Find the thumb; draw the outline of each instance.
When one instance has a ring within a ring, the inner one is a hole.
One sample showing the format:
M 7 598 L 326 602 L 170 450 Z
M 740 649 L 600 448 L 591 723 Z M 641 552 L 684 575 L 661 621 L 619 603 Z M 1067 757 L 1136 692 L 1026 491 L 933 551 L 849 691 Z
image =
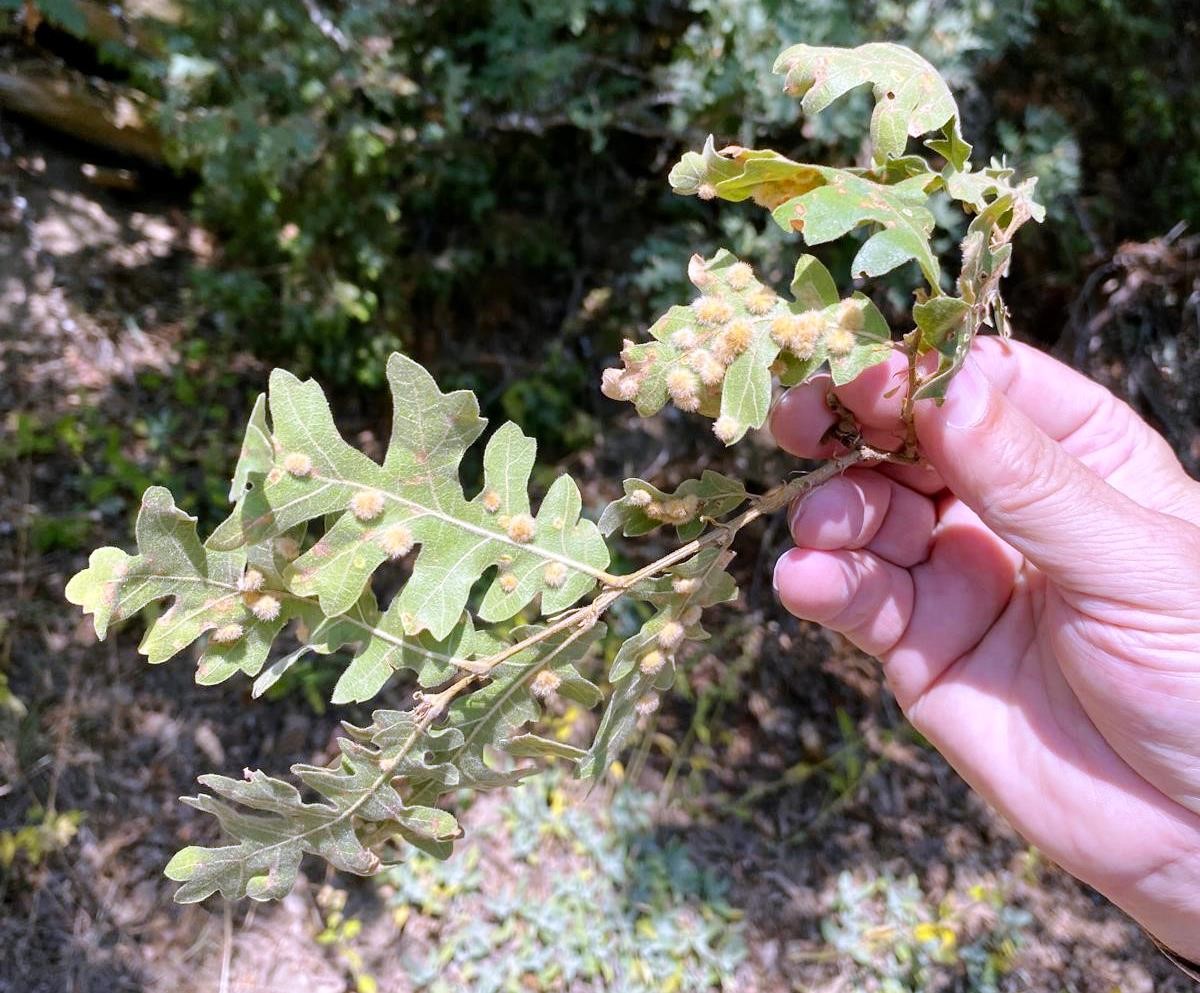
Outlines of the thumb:
M 992 383 L 972 357 L 953 379 L 942 407 L 920 402 L 916 410 L 917 433 L 923 454 L 938 471 L 952 493 L 975 512 L 991 530 L 1057 583 L 1080 594 L 1128 602 L 1162 593 L 1161 563 L 1147 553 L 1147 544 L 1156 544 L 1167 519 L 1138 505 L 1112 487 L 1048 436 Z M 1047 389 L 1045 404 L 1056 403 L 1053 389 Z

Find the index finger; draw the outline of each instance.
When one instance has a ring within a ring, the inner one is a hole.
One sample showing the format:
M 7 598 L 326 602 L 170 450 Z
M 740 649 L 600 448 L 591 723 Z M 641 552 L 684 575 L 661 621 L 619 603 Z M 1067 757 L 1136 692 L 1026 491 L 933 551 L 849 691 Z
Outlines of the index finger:
M 1153 447 L 1158 436 L 1104 387 L 1037 348 L 1015 341 L 989 336 L 975 338 L 970 354 L 984 375 L 1035 425 L 1077 457 L 1085 455 L 1090 441 L 1086 428 L 1100 410 L 1120 413 L 1127 429 L 1137 435 L 1139 442 Z M 867 432 L 895 430 L 899 421 L 907 370 L 907 358 L 898 351 L 885 362 L 869 368 L 852 381 L 833 390 Z M 836 451 L 833 445 L 821 441 L 823 433 L 833 421 L 832 413 L 826 418 L 812 417 L 816 395 L 822 399 L 830 384 L 827 377 L 792 388 L 779 400 L 771 419 L 771 430 L 783 449 L 804 458 L 827 458 Z

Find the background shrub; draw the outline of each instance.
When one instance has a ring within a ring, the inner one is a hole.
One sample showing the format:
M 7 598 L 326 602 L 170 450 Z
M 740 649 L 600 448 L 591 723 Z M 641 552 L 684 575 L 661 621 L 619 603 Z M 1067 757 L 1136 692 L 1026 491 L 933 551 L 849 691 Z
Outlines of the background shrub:
M 299 0 L 262 4 L 209 0 L 188 3 L 161 59 L 138 66 L 164 97 L 163 123 L 176 164 L 196 170 L 196 215 L 222 236 L 219 264 L 196 275 L 201 300 L 227 328 L 269 358 L 281 356 L 334 382 L 377 385 L 385 352 L 399 345 L 429 363 L 453 340 L 455 364 L 478 366 L 502 343 L 508 383 L 543 364 L 542 344 L 559 337 L 558 368 L 615 345 L 617 325 L 644 317 L 657 294 L 676 291 L 683 276 L 671 262 L 683 244 L 756 241 L 757 222 L 720 219 L 667 195 L 663 175 L 673 157 L 711 132 L 723 140 L 766 145 L 814 159 L 855 152 L 868 94 L 797 128 L 797 109 L 769 74 L 771 60 L 785 41 L 851 45 L 884 37 L 913 46 L 942 69 L 961 97 L 970 133 L 986 135 L 984 149 L 1039 173 L 1057 223 L 1023 270 L 1050 284 L 1075 277 L 1084 256 L 1125 237 L 1152 237 L 1200 204 L 1198 102 L 1172 22 L 1194 34 L 1196 18 L 1184 0 L 1080 2 L 1076 0 L 973 0 L 967 3 L 882 0 L 601 0 L 437 3 L 358 0 L 314 7 Z M 591 343 L 578 341 L 584 301 L 597 287 L 612 290 L 602 309 L 610 331 Z M 1124 197 L 1122 185 L 1151 190 L 1148 196 Z M 758 249 L 779 254 L 777 238 Z

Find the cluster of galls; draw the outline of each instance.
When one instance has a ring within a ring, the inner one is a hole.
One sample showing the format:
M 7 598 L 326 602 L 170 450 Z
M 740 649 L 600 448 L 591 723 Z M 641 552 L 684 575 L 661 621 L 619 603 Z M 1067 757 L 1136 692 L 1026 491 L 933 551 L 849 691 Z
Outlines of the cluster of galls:
M 637 508 L 653 520 L 665 524 L 684 525 L 695 519 L 700 507 L 699 497 L 693 494 L 659 500 L 650 491 L 638 489 L 630 493 L 626 499 L 629 504 Z
M 673 331 L 668 341 L 677 354 L 668 360 L 671 366 L 665 377 L 665 387 L 675 407 L 688 412 L 719 409 L 721 388 L 729 366 L 753 344 L 756 318 L 764 319 L 778 309 L 779 297 L 756 281 L 751 267 L 742 261 L 735 264 L 720 279 L 696 258 L 689 267 L 690 280 L 705 294 L 691 304 L 692 325 Z M 822 345 L 830 356 L 839 357 L 850 354 L 865 323 L 863 303 L 849 298 L 830 310 L 813 309 L 799 313 L 783 312 L 774 317 L 769 324 L 770 337 L 781 350 L 802 361 L 810 360 Z M 614 400 L 635 401 L 654 362 L 654 352 L 638 349 L 628 340 L 622 352 L 624 367 L 604 370 L 601 391 Z M 727 444 L 737 436 L 739 426 L 735 419 L 721 415 L 714 424 L 714 434 Z M 714 293 L 724 287 L 738 293 L 746 316 L 740 316 L 734 305 Z
M 720 390 L 729 366 L 752 345 L 755 327 L 747 316 L 739 316 L 737 307 L 714 292 L 725 288 L 743 294 L 742 307 L 751 316 L 767 315 L 777 304 L 777 296 L 756 282 L 751 267 L 743 262 L 733 265 L 721 280 L 696 257 L 689 267 L 689 278 L 704 294 L 691 305 L 691 322 L 670 335 L 670 344 L 677 354 L 668 359 L 672 367 L 666 374 L 665 385 L 672 402 L 680 409 L 688 412 L 719 407 Z M 635 400 L 654 361 L 654 353 L 638 351 L 632 342 L 627 341 L 622 353 L 625 368 L 605 370 L 601 388 L 608 397 L 620 400 Z
M 282 594 L 264 589 L 265 578 L 259 570 L 249 567 L 238 580 L 237 589 L 243 603 L 257 621 L 270 622 L 278 619 L 282 606 L 280 598 Z M 232 622 L 218 626 L 209 632 L 209 641 L 215 644 L 228 645 L 238 641 L 245 635 L 245 627 L 242 623 Z
M 694 605 L 685 608 L 675 616 L 669 619 L 659 628 L 652 645 L 645 650 L 638 659 L 638 668 L 645 678 L 654 679 L 669 662 L 674 662 L 675 655 L 687 636 L 687 629 L 700 621 L 703 609 Z M 641 696 L 635 704 L 635 712 L 641 717 L 647 717 L 657 709 L 659 701 L 657 693 L 650 692 Z M 697 579 L 679 578 L 673 584 L 676 592 L 687 594 L 694 592 L 698 585 Z
M 773 318 L 770 327 L 770 336 L 780 350 L 803 362 L 811 360 L 821 347 L 831 358 L 842 358 L 852 352 L 865 325 L 865 302 L 848 297 L 832 308 L 806 310 L 800 313 L 786 313 Z

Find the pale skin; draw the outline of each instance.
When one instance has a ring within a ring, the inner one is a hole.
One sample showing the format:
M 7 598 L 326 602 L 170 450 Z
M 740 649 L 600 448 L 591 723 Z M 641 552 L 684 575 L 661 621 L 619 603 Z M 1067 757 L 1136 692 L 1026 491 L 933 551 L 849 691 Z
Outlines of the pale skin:
M 1184 959 L 1200 960 L 1200 483 L 1189 478 L 1162 437 L 1102 387 L 1028 346 L 980 338 L 941 408 L 924 401 L 916 406 L 917 437 L 928 467 L 888 465 L 852 469 L 806 496 L 790 512 L 794 547 L 779 558 L 774 579 L 781 602 L 792 614 L 826 625 L 881 661 L 889 683 L 909 719 L 1024 837 L 1065 869 L 1102 892 Z M 867 442 L 881 447 L 896 437 L 905 365 L 899 356 L 834 392 L 863 426 Z M 781 447 L 804 458 L 829 458 L 839 447 L 821 438 L 832 423 L 825 380 L 795 388 L 779 400 L 771 427 Z

